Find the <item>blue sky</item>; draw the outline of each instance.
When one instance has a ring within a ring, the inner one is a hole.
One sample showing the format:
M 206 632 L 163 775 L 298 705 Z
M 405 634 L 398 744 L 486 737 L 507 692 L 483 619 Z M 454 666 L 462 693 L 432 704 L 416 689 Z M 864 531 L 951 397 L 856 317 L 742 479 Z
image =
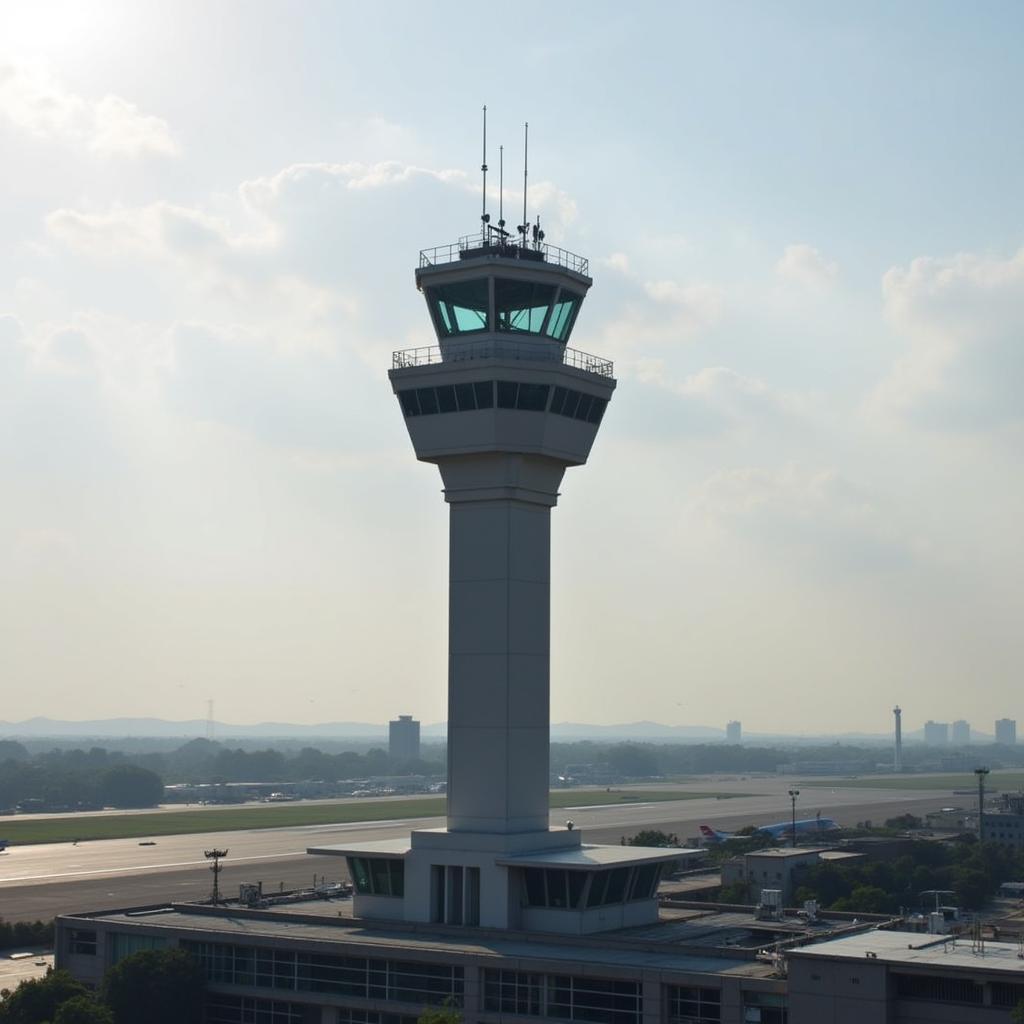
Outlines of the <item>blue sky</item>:
M 429 324 L 411 279 L 418 249 L 472 231 L 478 212 L 479 106 L 489 104 L 492 172 L 505 142 L 509 204 L 518 207 L 522 120 L 531 121 L 531 211 L 542 214 L 550 240 L 590 256 L 595 282 L 572 343 L 615 359 L 620 385 L 589 467 L 569 473 L 554 523 L 553 718 L 592 721 L 743 722 L 749 730 L 885 729 L 893 700 L 914 720 L 968 718 L 980 729 L 1017 712 L 1020 641 L 1024 281 L 1020 43 L 1024 10 L 1012 3 L 518 5 L 487 16 L 478 4 L 7 3 L 0 12 L 0 218 L 0 564 L 5 716 L 201 715 L 210 696 L 225 720 L 382 720 L 402 710 L 432 721 L 444 717 L 445 514 L 435 470 L 415 463 L 385 377 L 392 349 L 430 342 Z

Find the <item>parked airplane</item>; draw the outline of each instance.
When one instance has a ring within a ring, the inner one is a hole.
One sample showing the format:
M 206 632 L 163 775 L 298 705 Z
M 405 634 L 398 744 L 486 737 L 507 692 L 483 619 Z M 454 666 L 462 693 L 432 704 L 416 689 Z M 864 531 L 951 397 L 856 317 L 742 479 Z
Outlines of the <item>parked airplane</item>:
M 811 819 L 798 820 L 794 823 L 797 836 L 834 831 L 841 828 L 834 820 L 829 818 L 816 817 Z M 775 839 L 783 838 L 792 835 L 794 826 L 791 820 L 757 827 L 754 833 L 768 835 Z M 746 837 L 733 833 L 716 830 L 703 823 L 699 828 L 706 843 L 719 843 Z

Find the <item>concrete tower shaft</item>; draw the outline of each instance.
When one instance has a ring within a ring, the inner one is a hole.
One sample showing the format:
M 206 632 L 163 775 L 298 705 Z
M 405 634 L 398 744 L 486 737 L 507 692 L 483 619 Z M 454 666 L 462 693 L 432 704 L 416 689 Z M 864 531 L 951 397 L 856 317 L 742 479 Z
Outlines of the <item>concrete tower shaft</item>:
M 902 754 L 902 735 L 901 718 L 902 712 L 901 707 L 897 706 L 893 708 L 895 731 L 894 764 L 894 771 L 899 772 L 903 771 Z

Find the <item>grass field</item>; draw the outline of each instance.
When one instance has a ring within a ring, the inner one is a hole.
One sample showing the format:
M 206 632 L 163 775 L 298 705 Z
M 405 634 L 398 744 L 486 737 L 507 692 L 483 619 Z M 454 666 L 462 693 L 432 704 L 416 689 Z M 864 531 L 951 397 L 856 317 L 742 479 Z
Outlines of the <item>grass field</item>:
M 415 799 L 367 800 L 345 803 L 282 804 L 152 813 L 66 816 L 42 819 L 14 820 L 0 823 L 0 837 L 15 845 L 123 838 L 145 838 L 171 835 L 389 820 L 440 816 L 445 813 L 445 797 Z M 550 806 L 554 808 L 685 800 L 719 796 L 719 794 L 666 790 L 557 791 L 550 793 Z
M 899 789 L 911 791 L 976 789 L 977 781 L 972 772 L 964 774 L 868 776 L 822 780 L 801 781 L 801 785 L 809 787 L 837 788 Z M 986 787 L 987 791 L 1014 791 L 1024 787 L 1024 771 L 993 771 L 988 777 Z

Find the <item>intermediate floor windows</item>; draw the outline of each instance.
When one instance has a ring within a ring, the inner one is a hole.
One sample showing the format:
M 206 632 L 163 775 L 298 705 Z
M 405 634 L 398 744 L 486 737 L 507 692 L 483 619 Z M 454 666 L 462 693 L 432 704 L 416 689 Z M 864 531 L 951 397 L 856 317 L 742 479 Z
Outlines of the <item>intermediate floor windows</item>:
M 549 411 L 558 415 L 594 424 L 600 424 L 607 404 L 606 399 L 559 386 L 512 381 L 489 381 L 462 384 L 403 389 L 397 395 L 405 418 L 489 409 L 494 407 L 539 412 Z
M 715 988 L 667 986 L 668 1024 L 712 1024 L 721 1020 L 721 994 L 719 989 Z
M 314 1020 L 319 1024 L 320 1010 L 295 1004 L 256 998 L 212 994 L 207 996 L 205 1024 L 313 1024 Z
M 371 958 L 334 956 L 289 950 L 216 943 L 185 941 L 181 945 L 194 955 L 203 968 L 208 981 L 290 991 L 321 992 L 371 999 L 391 1000 L 416 1004 L 440 1004 L 449 999 L 454 1005 L 461 1005 L 463 996 L 463 968 L 459 966 Z
M 642 1016 L 642 995 L 639 981 L 621 980 L 484 969 L 484 1009 L 491 1012 L 544 1017 L 557 1020 L 593 1022 L 597 1024 L 639 1024 Z

